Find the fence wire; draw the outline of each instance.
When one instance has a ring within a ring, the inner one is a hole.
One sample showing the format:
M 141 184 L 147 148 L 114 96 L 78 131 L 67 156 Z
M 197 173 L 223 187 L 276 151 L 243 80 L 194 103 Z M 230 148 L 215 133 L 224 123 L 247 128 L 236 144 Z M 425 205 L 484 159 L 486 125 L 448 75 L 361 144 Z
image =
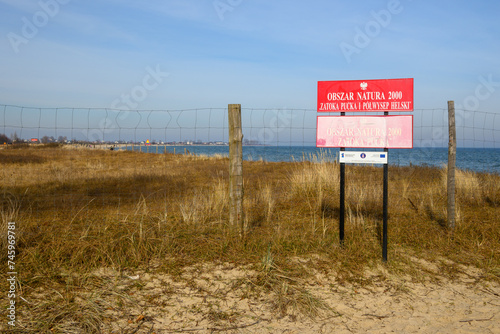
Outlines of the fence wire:
M 3 123 L 0 128 L 4 135 L 4 144 L 10 139 L 28 142 L 36 141 L 45 143 L 58 142 L 93 145 L 119 145 L 118 148 L 141 150 L 148 152 L 180 151 L 174 146 L 188 146 L 191 153 L 214 154 L 227 154 L 227 110 L 223 108 L 206 108 L 183 110 L 129 110 L 66 108 L 37 108 L 1 105 Z M 315 147 L 316 125 L 316 110 L 310 109 L 274 108 L 264 109 L 242 108 L 242 117 L 245 151 L 245 159 L 260 159 L 272 161 L 289 161 L 309 156 L 319 151 Z M 493 151 L 470 151 L 474 149 L 494 149 L 500 147 L 500 114 L 496 113 L 456 109 L 456 120 L 459 167 L 481 171 L 498 172 L 498 162 Z M 439 166 L 445 162 L 445 149 L 448 144 L 447 109 L 414 110 L 414 150 L 394 150 L 390 156 L 390 162 L 395 165 L 424 164 Z M 327 150 L 334 155 L 338 150 Z M 187 147 L 180 147 L 181 151 L 187 151 Z M 351 113 L 359 116 L 364 113 Z M 478 157 L 471 157 L 471 152 Z M 328 113 L 320 113 L 324 115 L 333 115 Z
M 134 145 L 134 149 L 153 150 L 145 144 L 164 145 L 153 152 L 162 152 L 174 145 L 183 145 L 192 146 L 190 152 L 209 154 L 226 154 L 228 133 L 226 108 L 208 108 L 177 110 L 122 110 L 87 108 L 35 108 L 18 106 L 0 105 L 2 123 L 0 129 L 6 138 L 30 142 L 34 140 L 45 143 L 53 142 Z M 248 108 L 242 107 L 242 117 L 244 144 L 248 147 L 246 157 L 256 158 L 273 161 L 288 161 L 315 152 L 316 118 L 319 113 L 312 109 L 274 108 Z M 419 164 L 423 162 L 432 163 L 432 159 L 412 158 L 422 156 L 424 149 L 446 148 L 448 144 L 447 109 L 418 109 L 414 111 L 414 152 L 395 151 L 392 162 L 398 165 L 406 163 Z M 456 109 L 457 144 L 459 148 L 491 149 L 500 148 L 500 113 L 496 113 Z M 365 115 L 368 113 L 347 113 L 354 115 Z M 321 115 L 336 115 L 333 113 L 321 113 Z M 488 171 L 489 165 L 480 170 Z M 430 151 L 423 155 L 430 157 Z M 206 145 L 204 149 L 196 145 Z M 208 147 L 212 147 L 212 153 Z
M 10 137 L 16 136 L 20 139 L 27 140 L 34 138 L 55 141 L 61 136 L 73 141 L 100 142 L 136 142 L 142 139 L 152 139 L 156 141 L 173 142 L 191 141 L 196 142 L 225 141 L 227 137 L 227 108 L 208 108 L 177 110 L 124 110 L 89 108 L 39 108 L 5 105 L 0 105 L 2 123 L 0 128 L 3 133 Z M 245 138 L 255 144 L 281 146 L 315 146 L 316 116 L 320 114 L 311 109 L 276 108 L 260 109 L 242 107 L 242 121 L 245 132 Z M 500 113 L 456 109 L 456 116 L 458 147 L 498 148 L 500 140 Z M 415 147 L 429 146 L 434 147 L 445 147 L 447 143 L 447 109 L 438 108 L 434 109 L 418 109 L 414 111 L 414 135 Z M 346 113 L 354 115 L 372 115 L 377 113 Z M 336 115 L 333 113 L 321 113 L 321 115 Z

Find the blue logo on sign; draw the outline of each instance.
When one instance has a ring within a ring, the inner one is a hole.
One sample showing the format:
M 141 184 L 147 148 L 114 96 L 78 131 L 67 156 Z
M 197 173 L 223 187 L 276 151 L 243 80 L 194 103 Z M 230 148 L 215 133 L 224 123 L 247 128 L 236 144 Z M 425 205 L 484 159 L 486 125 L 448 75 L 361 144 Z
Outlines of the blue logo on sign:
M 387 156 L 384 154 L 380 154 L 380 158 L 384 158 Z
M 364 153 L 363 153 L 359 156 L 363 159 L 365 159 L 366 158 L 366 154 Z
M 343 154 L 342 152 L 341 157 L 344 158 L 344 153 Z

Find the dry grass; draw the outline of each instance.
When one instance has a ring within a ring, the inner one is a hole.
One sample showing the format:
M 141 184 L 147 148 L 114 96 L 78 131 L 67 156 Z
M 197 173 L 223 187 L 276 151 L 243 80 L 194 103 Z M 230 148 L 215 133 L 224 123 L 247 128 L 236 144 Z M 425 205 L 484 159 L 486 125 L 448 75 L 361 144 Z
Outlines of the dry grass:
M 313 259 L 315 271 L 333 273 L 339 282 L 346 281 L 371 284 L 362 278 L 366 269 L 381 264 L 382 169 L 374 167 L 347 166 L 347 222 L 344 248 L 338 245 L 339 167 L 330 157 L 318 156 L 312 162 L 274 163 L 250 161 L 244 163 L 245 219 L 249 232 L 243 240 L 228 227 L 228 158 L 216 157 L 95 150 L 73 150 L 57 148 L 40 149 L 0 150 L 2 169 L 1 229 L 3 247 L 7 221 L 16 221 L 19 281 L 24 299 L 33 300 L 48 286 L 54 293 L 42 303 L 28 304 L 19 311 L 26 315 L 24 327 L 40 331 L 58 330 L 97 332 L 102 308 L 98 285 L 88 276 L 99 268 L 111 268 L 118 272 L 133 268 L 161 271 L 179 277 L 186 266 L 209 262 L 226 262 L 242 265 L 254 265 L 259 274 L 252 286 L 259 293 L 272 293 L 276 296 L 274 308 L 279 315 L 294 311 L 315 315 L 327 307 L 308 293 L 301 284 L 310 274 L 289 260 L 295 257 Z M 391 274 L 411 275 L 415 281 L 430 273 L 410 259 L 417 257 L 437 264 L 443 270 L 439 274 L 453 279 L 460 271 L 460 264 L 474 266 L 482 270 L 484 279 L 500 280 L 500 229 L 498 217 L 500 202 L 500 176 L 461 171 L 457 173 L 457 195 L 460 215 L 453 239 L 443 225 L 446 220 L 446 191 L 442 169 L 422 167 L 390 167 L 389 171 L 389 263 L 385 265 Z M 79 300 L 79 291 L 95 291 L 95 299 Z M 6 252 L 1 252 L 1 262 L 6 263 Z M 2 278 L 2 290 L 6 291 L 6 280 Z

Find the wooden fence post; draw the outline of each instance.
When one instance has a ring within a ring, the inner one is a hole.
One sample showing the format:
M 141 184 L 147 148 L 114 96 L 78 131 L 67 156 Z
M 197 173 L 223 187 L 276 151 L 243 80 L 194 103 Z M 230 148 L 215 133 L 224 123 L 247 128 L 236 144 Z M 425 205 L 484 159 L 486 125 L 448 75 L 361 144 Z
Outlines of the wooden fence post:
M 229 216 L 230 227 L 233 231 L 239 228 L 240 234 L 244 233 L 243 228 L 243 184 L 242 161 L 243 156 L 242 151 L 242 140 L 243 138 L 241 120 L 241 104 L 229 104 L 228 107 L 229 144 L 229 159 L 230 163 L 229 168 L 229 195 L 230 199 Z
M 448 114 L 449 134 L 448 157 L 447 189 L 447 221 L 448 229 L 454 234 L 456 220 L 455 205 L 455 174 L 456 152 L 456 139 L 455 116 L 455 110 L 454 101 L 448 101 Z

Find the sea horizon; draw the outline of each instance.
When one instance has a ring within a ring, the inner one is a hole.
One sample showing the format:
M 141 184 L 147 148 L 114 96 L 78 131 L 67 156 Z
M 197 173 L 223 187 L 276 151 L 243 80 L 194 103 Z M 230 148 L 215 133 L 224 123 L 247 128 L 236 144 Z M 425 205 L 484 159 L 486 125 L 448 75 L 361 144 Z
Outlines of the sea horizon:
M 297 146 L 243 145 L 243 160 L 248 161 L 289 162 L 306 160 L 311 161 L 320 157 L 324 161 L 337 161 L 340 148 L 318 148 L 314 146 Z M 388 156 L 389 165 L 398 166 L 413 166 L 442 167 L 447 164 L 448 156 L 448 147 L 415 147 L 411 149 L 388 149 Z M 458 147 L 456 157 L 456 167 L 460 169 L 500 174 L 500 148 L 488 148 Z M 164 153 L 164 152 L 180 154 L 187 153 L 191 154 L 212 156 L 216 155 L 229 156 L 229 147 L 225 145 L 152 145 L 146 146 L 140 145 L 128 145 L 123 149 L 139 151 L 147 153 Z M 383 149 L 349 149 L 345 151 L 383 151 Z

